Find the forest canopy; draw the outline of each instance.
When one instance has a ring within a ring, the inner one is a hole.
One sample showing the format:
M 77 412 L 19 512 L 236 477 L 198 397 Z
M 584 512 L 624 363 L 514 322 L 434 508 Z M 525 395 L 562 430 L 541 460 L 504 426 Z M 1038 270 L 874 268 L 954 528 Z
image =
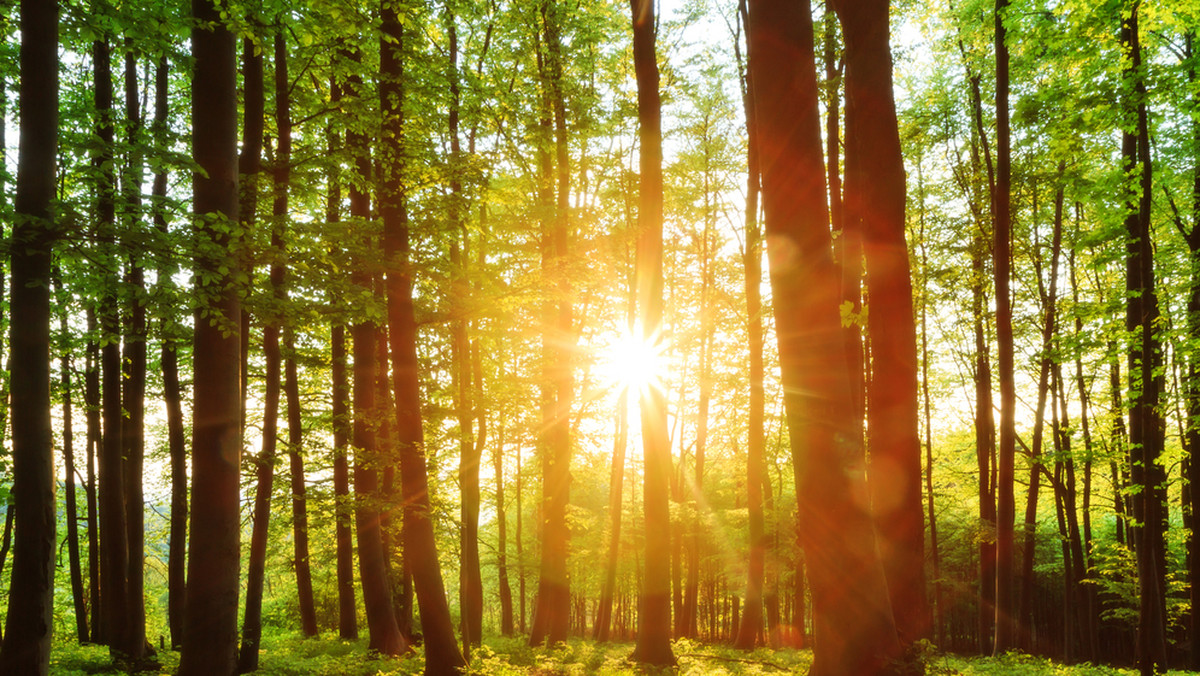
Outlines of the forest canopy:
M 365 654 L 420 659 L 426 673 L 458 673 L 495 656 L 486 641 L 502 635 L 541 650 L 567 641 L 632 642 L 632 662 L 670 667 L 696 643 L 811 651 L 814 675 L 922 673 L 935 651 L 1134 666 L 1143 674 L 1200 666 L 1200 542 L 1194 534 L 1200 422 L 1200 3 L 1188 0 L 894 2 L 876 0 L 687 0 L 680 2 L 205 0 L 152 2 L 0 0 L 0 273 L 0 438 L 0 589 L 6 593 L 0 674 L 45 674 L 66 645 L 104 645 L 115 668 L 134 671 L 178 664 L 178 674 L 248 673 L 281 637 L 339 636 Z

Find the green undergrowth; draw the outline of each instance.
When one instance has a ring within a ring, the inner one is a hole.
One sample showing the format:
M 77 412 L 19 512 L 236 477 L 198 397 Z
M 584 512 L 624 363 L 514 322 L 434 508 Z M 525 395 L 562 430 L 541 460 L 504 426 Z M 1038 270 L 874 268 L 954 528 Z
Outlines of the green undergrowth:
M 685 640 L 673 642 L 678 667 L 657 669 L 629 662 L 633 643 L 603 643 L 575 638 L 552 649 L 532 648 L 521 638 L 490 637 L 471 654 L 469 675 L 476 676 L 615 676 L 619 675 L 682 676 L 741 676 L 806 673 L 813 657 L 808 650 L 773 650 L 765 648 L 749 651 Z M 259 676 L 405 676 L 423 673 L 425 659 L 418 653 L 396 659 L 368 653 L 365 639 L 350 642 L 332 638 L 305 639 L 295 635 L 268 635 L 263 637 Z M 1136 670 L 1092 665 L 1063 665 L 1044 658 L 1012 653 L 998 658 L 943 655 L 928 652 L 925 659 L 929 676 L 962 674 L 969 676 L 1002 676 L 1012 674 L 1035 676 L 1133 676 Z M 51 674 L 66 676 L 124 673 L 104 647 L 57 641 L 52 655 Z M 162 650 L 156 657 L 158 668 L 136 672 L 141 676 L 174 674 L 178 666 L 178 653 Z

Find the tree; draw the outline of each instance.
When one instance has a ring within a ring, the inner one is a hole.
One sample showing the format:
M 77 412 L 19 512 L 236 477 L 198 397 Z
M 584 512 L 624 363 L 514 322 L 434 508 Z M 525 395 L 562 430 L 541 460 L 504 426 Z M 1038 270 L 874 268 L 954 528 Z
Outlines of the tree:
M 235 41 L 211 0 L 194 0 L 191 13 L 196 21 L 191 34 L 194 62 L 191 90 L 192 152 L 197 168 L 193 175 L 193 201 L 199 245 L 195 262 L 201 304 L 196 310 L 193 359 L 194 387 L 193 422 L 192 503 L 184 631 L 179 673 L 183 676 L 233 673 L 236 666 L 240 531 L 239 488 L 241 444 L 241 405 L 240 368 L 241 310 L 238 294 L 232 283 L 239 263 L 227 250 L 231 240 L 229 227 L 238 217 L 238 184 L 236 132 Z
M 807 3 L 753 0 L 749 4 L 749 61 L 762 172 L 762 194 L 787 425 L 792 448 L 802 541 L 814 603 L 816 645 L 813 674 L 883 673 L 900 650 L 869 514 L 852 496 L 863 487 L 862 449 L 857 443 L 839 311 L 840 283 L 833 265 L 819 126 L 812 17 Z
M 1014 612 L 1012 578 L 1015 506 L 1014 494 L 1015 434 L 1015 409 L 1016 401 L 1013 356 L 1012 303 L 1009 284 L 1011 273 L 1011 235 L 1010 184 L 1011 162 L 1009 116 L 1009 61 L 1004 20 L 1009 0 L 997 0 L 995 7 L 996 87 L 996 165 L 993 203 L 994 212 L 993 252 L 998 356 L 998 376 L 1001 394 L 999 443 L 997 463 L 997 506 L 995 623 L 994 655 L 1001 655 L 1016 646 L 1017 617 Z
M 404 505 L 402 533 L 406 565 L 411 570 L 420 613 L 425 647 L 426 674 L 454 674 L 466 664 L 458 646 L 444 590 L 433 527 L 420 404 L 420 388 L 417 355 L 417 328 L 413 307 L 410 238 L 404 182 L 405 119 L 404 114 L 406 43 L 400 3 L 390 0 L 381 5 L 380 80 L 381 127 L 379 211 L 383 221 L 383 255 L 387 262 L 386 277 L 388 333 L 395 404 L 395 432 L 401 476 L 401 500 Z
M 662 217 L 663 203 L 661 105 L 655 39 L 655 0 L 630 0 L 634 40 L 634 65 L 638 94 L 640 180 L 639 184 L 637 258 L 635 283 L 641 338 L 648 345 L 659 346 L 663 340 L 663 271 Z M 676 663 L 670 644 L 669 565 L 670 519 L 668 511 L 668 488 L 671 465 L 670 441 L 668 437 L 666 399 L 661 384 L 651 383 L 640 395 L 639 407 L 642 427 L 644 467 L 643 483 L 646 537 L 645 572 L 639 616 L 637 645 L 631 659 L 656 666 L 670 666 Z
M 892 91 L 892 64 L 888 37 L 889 2 L 877 0 L 852 7 L 844 1 L 833 2 L 845 35 L 846 85 L 846 217 L 860 222 L 869 300 L 868 329 L 871 348 L 871 375 L 867 387 L 869 471 L 873 510 L 892 607 L 901 641 L 907 644 L 927 635 L 930 622 L 924 575 L 924 524 L 921 500 L 921 452 L 918 430 L 916 337 L 911 278 L 905 234 L 905 175 Z
M 53 620 L 53 594 L 56 517 L 50 405 L 50 295 L 51 254 L 55 236 L 52 207 L 55 191 L 58 113 L 58 9 L 55 3 L 22 0 L 20 7 L 20 148 L 15 206 L 17 217 L 12 230 L 13 245 L 10 255 L 10 335 L 14 492 L 16 535 L 4 640 L 0 647 L 0 674 L 48 674 Z

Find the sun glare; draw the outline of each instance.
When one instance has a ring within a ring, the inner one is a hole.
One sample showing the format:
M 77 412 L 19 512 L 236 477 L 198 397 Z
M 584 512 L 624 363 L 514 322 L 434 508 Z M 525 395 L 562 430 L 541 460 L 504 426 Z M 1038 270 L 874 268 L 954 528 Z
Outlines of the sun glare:
M 601 359 L 601 367 L 608 381 L 614 386 L 623 389 L 631 389 L 639 392 L 648 388 L 653 384 L 660 383 L 664 375 L 665 367 L 663 356 L 665 346 L 662 341 L 653 341 L 644 339 L 635 333 L 623 332 L 616 340 L 605 349 Z

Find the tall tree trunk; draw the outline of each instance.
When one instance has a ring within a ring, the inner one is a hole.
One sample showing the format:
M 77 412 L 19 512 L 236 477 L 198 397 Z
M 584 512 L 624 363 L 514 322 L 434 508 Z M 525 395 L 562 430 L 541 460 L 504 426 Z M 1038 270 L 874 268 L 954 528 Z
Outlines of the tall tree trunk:
M 179 379 L 177 342 L 178 322 L 172 319 L 164 319 L 160 331 L 162 338 L 160 361 L 162 370 L 164 402 L 167 418 L 171 484 L 170 529 L 168 548 L 168 623 L 172 648 L 179 649 L 183 638 L 183 611 L 186 568 L 186 540 L 188 509 L 187 482 L 187 463 L 181 388 Z M 156 152 L 163 153 L 167 150 L 168 73 L 166 56 L 158 60 L 155 77 L 155 115 L 152 129 Z M 161 236 L 168 236 L 168 227 L 164 204 L 167 194 L 168 176 L 164 168 L 155 172 L 152 189 L 154 222 Z M 171 279 L 177 266 L 166 256 L 158 270 L 159 293 L 172 294 L 176 291 Z
M 315 637 L 319 633 L 317 622 L 309 555 L 309 539 L 306 478 L 303 454 L 304 437 L 293 329 L 285 329 L 285 343 L 287 355 L 285 362 L 285 393 L 288 409 L 288 449 L 293 525 L 293 554 L 302 632 L 306 637 Z
M 905 230 L 906 182 L 892 90 L 892 67 L 888 34 L 889 16 L 887 0 L 850 5 L 844 0 L 833 3 L 845 36 L 847 157 L 846 220 L 860 222 L 871 310 L 867 317 L 872 356 L 871 376 L 867 384 L 869 482 L 880 549 L 899 638 L 907 645 L 928 635 L 930 621 L 924 574 L 924 521 L 921 490 L 921 446 L 918 429 L 916 329 Z
M 232 673 L 236 667 L 240 532 L 239 473 L 242 441 L 240 368 L 241 310 L 238 292 L 233 285 L 240 263 L 228 254 L 229 236 L 219 219 L 238 219 L 237 113 L 235 41 L 212 0 L 193 0 L 192 54 L 195 58 L 191 92 L 193 155 L 198 169 L 193 175 L 194 211 L 200 215 L 196 262 L 199 296 L 203 301 L 195 316 L 193 363 L 194 382 L 193 421 L 192 502 L 184 631 L 179 674 L 184 676 Z
M 347 373 L 347 354 L 344 325 L 338 319 L 331 327 L 331 359 L 333 451 L 333 476 L 335 508 L 336 575 L 337 581 L 339 638 L 350 640 L 358 638 L 357 617 L 353 571 L 354 565 L 352 521 L 352 503 L 349 491 L 349 470 L 347 454 L 351 435 L 349 405 L 350 388 Z M 329 169 L 326 220 L 330 223 L 339 222 L 342 199 L 338 167 Z M 339 105 L 342 97 L 342 89 L 336 77 L 331 79 L 330 91 L 331 105 Z M 333 156 L 339 149 L 339 137 L 331 128 L 328 134 L 328 153 Z
M 287 297 L 283 234 L 288 214 L 288 185 L 290 178 L 291 132 L 286 44 L 280 26 L 276 30 L 274 39 L 276 124 L 278 136 L 273 168 L 273 217 L 271 227 L 269 283 L 275 305 L 266 315 L 264 329 L 265 383 L 262 446 L 255 462 L 257 480 L 253 516 L 241 650 L 239 657 L 239 671 L 246 673 L 257 670 L 262 627 L 262 599 L 265 577 L 267 540 L 270 518 L 278 440 L 279 408 L 281 389 L 282 355 L 280 344 L 283 320 L 282 315 Z
M 530 640 L 533 645 L 545 641 L 549 646 L 567 639 L 570 619 L 570 589 L 567 565 L 569 533 L 566 516 L 569 497 L 571 449 L 569 416 L 572 404 L 574 384 L 569 345 L 574 344 L 570 279 L 568 270 L 570 173 L 562 67 L 561 16 L 566 6 L 559 3 L 542 2 L 538 7 L 544 39 L 544 52 L 539 50 L 539 69 L 542 85 L 541 146 L 538 151 L 542 174 L 539 195 L 545 214 L 542 224 L 542 268 L 548 284 L 553 286 L 552 297 L 544 306 L 546 330 L 543 334 L 544 369 L 546 381 L 543 392 L 543 438 L 542 545 L 537 600 Z M 551 128 L 553 132 L 555 162 L 550 161 Z
M 935 503 L 933 473 L 932 422 L 929 367 L 930 357 L 928 334 L 929 278 L 929 269 L 926 240 L 926 228 L 925 189 L 921 166 L 918 159 L 917 173 L 919 196 L 918 219 L 922 283 L 920 311 L 921 357 L 921 394 L 923 401 L 926 491 L 928 510 L 928 523 L 934 592 L 934 602 L 931 609 L 931 618 L 936 645 L 946 647 L 945 614 L 942 591 L 941 565 Z
M 479 558 L 478 527 L 480 502 L 479 489 L 479 469 L 481 458 L 475 454 L 474 424 L 470 347 L 467 312 L 470 303 L 467 265 L 469 258 L 462 176 L 463 166 L 459 130 L 460 108 L 457 25 L 453 8 L 448 5 L 445 14 L 447 40 L 449 95 L 448 129 L 450 142 L 449 173 L 449 219 L 454 235 L 450 253 L 452 276 L 450 291 L 453 317 L 451 326 L 454 373 L 455 407 L 459 430 L 460 463 L 459 480 L 462 497 L 460 543 L 461 552 L 460 583 L 460 609 L 464 653 L 469 656 L 470 645 L 478 645 L 482 637 L 483 592 Z
M 404 104 L 405 87 L 405 33 L 399 3 L 390 1 L 382 3 L 382 39 L 380 45 L 380 91 L 382 115 L 379 209 L 383 222 L 383 253 L 388 265 L 386 271 L 387 311 L 401 483 L 401 498 L 405 508 L 403 516 L 403 540 L 406 565 L 412 572 L 423 631 L 427 674 L 454 674 L 466 664 L 457 643 L 446 597 L 436 548 L 430 502 L 420 402 L 420 389 L 417 356 L 417 329 L 413 305 L 406 192 L 403 184 L 405 129 Z
M 766 235 L 771 244 L 770 271 L 787 418 L 795 469 L 801 534 L 815 606 L 817 643 L 812 674 L 883 673 L 900 648 L 869 512 L 852 497 L 863 489 L 862 448 L 856 442 L 859 423 L 854 417 L 839 309 L 842 289 L 833 260 L 820 134 L 811 10 L 807 2 L 794 3 L 777 0 L 750 1 L 749 60 L 758 129 Z
M 635 286 L 642 341 L 658 346 L 663 339 L 663 196 L 661 106 L 656 48 L 656 19 L 655 0 L 630 0 L 633 29 L 634 65 L 638 95 L 639 143 L 640 170 L 637 254 Z M 671 453 L 668 435 L 666 398 L 661 383 L 652 383 L 641 392 L 640 401 L 644 467 L 643 479 L 646 565 L 639 616 L 637 644 L 631 659 L 647 664 L 664 666 L 677 664 L 670 643 L 669 566 L 670 518 L 668 507 L 668 487 L 671 468 Z
M 53 589 L 56 535 L 56 515 L 50 399 L 50 296 L 51 251 L 54 241 L 52 203 L 55 195 L 58 124 L 58 12 L 57 3 L 22 0 L 20 6 L 20 144 L 15 205 L 16 220 L 11 233 L 14 242 L 25 243 L 10 250 L 10 329 L 13 490 L 13 509 L 16 513 L 16 534 L 4 637 L 0 650 L 0 675 L 43 675 L 48 673 L 53 619 Z
M 388 567 L 383 546 L 380 510 L 384 508 L 380 494 L 378 471 L 391 460 L 383 457 L 377 442 L 377 432 L 385 412 L 377 400 L 377 378 L 378 358 L 376 348 L 378 328 L 370 314 L 358 315 L 351 329 L 353 361 L 353 383 L 352 390 L 353 422 L 355 517 L 360 580 L 366 612 L 370 649 L 389 655 L 399 655 L 410 648 L 400 632 L 393 609 Z M 368 138 L 360 132 L 347 132 L 347 144 L 358 174 L 349 191 L 350 214 L 352 218 L 367 220 L 371 218 L 371 207 L 365 187 L 370 184 L 372 170 Z M 373 296 L 374 279 L 361 262 L 352 278 L 363 299 Z M 356 100 L 362 97 L 363 83 L 360 75 L 356 72 L 348 78 L 345 95 Z M 386 105 L 389 98 L 384 89 L 393 74 L 384 65 L 381 71 L 381 98 Z M 361 57 L 357 51 L 350 51 L 349 58 L 358 70 Z M 359 245 L 364 252 L 377 244 L 369 239 Z M 380 167 L 388 167 L 390 157 L 382 157 Z M 390 142 L 389 131 L 385 125 L 383 137 Z M 386 215 L 386 209 L 381 196 L 380 211 Z
M 1162 417 L 1158 409 L 1162 388 L 1162 356 L 1155 331 L 1160 315 L 1156 296 L 1150 222 L 1152 168 L 1150 156 L 1145 77 L 1142 67 L 1138 10 L 1141 3 L 1134 1 L 1130 15 L 1122 17 L 1121 35 L 1122 51 L 1129 55 L 1124 77 L 1126 115 L 1136 120 L 1123 135 L 1123 168 L 1126 175 L 1136 177 L 1136 182 L 1127 199 L 1127 330 L 1131 335 L 1128 365 L 1130 386 L 1135 395 L 1129 398 L 1129 435 L 1133 484 L 1140 489 L 1133 499 L 1141 504 L 1141 517 L 1134 529 L 1139 581 L 1139 614 L 1136 656 L 1140 673 L 1148 675 L 1166 669 L 1165 564 L 1165 470 L 1159 462 L 1165 431 Z
M 494 453 L 496 504 L 496 517 L 498 533 L 497 554 L 498 581 L 501 606 L 501 635 L 510 637 L 514 632 L 513 603 L 512 592 L 509 579 L 508 562 L 507 515 L 505 501 L 504 474 L 504 458 L 505 436 L 507 429 L 505 418 L 501 417 Z M 505 379 L 502 367 L 499 378 Z
M 1019 617 L 1014 615 L 1013 598 L 1013 577 L 1015 500 L 1014 494 L 1015 450 L 1015 408 L 1014 353 L 1010 288 L 1011 264 L 1010 155 L 1009 102 L 1009 59 L 1004 20 L 1009 0 L 996 0 L 995 11 L 996 87 L 996 179 L 993 194 L 994 213 L 993 252 L 993 270 L 996 293 L 996 330 L 998 349 L 998 366 L 1001 396 L 1000 409 L 1001 413 L 997 467 L 996 603 L 994 655 L 1000 656 L 1016 646 Z
M 139 237 L 142 181 L 141 122 L 136 56 L 133 51 L 133 40 L 127 37 L 125 41 L 124 80 L 126 140 L 131 149 L 122 181 L 123 201 L 127 216 L 124 248 L 130 253 L 124 282 L 130 297 L 124 323 L 124 339 L 121 408 L 124 418 L 121 429 L 128 556 L 127 561 L 127 656 L 139 660 L 147 653 L 145 612 L 144 549 L 144 502 L 142 486 L 145 444 L 144 433 L 147 348 L 146 312 L 143 264 L 135 243 Z
M 609 512 L 611 524 L 605 562 L 603 582 L 594 627 L 594 639 L 599 642 L 604 642 L 610 639 L 613 622 L 612 611 L 613 602 L 616 591 L 616 577 L 619 560 L 623 497 L 623 485 L 628 426 L 628 389 L 624 389 L 618 397 L 615 425 L 614 443 L 609 488 Z
M 58 339 L 60 391 L 62 411 L 62 436 L 64 467 L 64 497 L 71 592 L 75 617 L 77 640 L 81 643 L 88 641 L 88 615 L 83 584 L 79 541 L 76 491 L 76 464 L 74 448 L 73 419 L 73 397 L 71 380 L 72 360 L 67 308 L 71 305 L 59 298 L 59 335 Z M 55 268 L 52 273 L 56 290 L 62 292 L 61 272 Z
M 764 427 L 765 403 L 761 285 L 762 240 L 758 220 L 759 174 L 759 158 L 757 128 L 752 90 L 747 72 L 743 103 L 748 135 L 747 160 L 748 168 L 745 225 L 744 291 L 746 298 L 748 330 L 749 389 L 747 463 L 747 505 L 750 516 L 749 528 L 750 546 L 746 596 L 748 600 L 748 617 L 756 608 L 764 581 L 766 545 L 762 509 L 763 492 L 760 486 L 765 478 L 765 431 Z M 752 648 L 755 640 L 750 633 L 758 629 L 744 619 L 734 646 L 744 649 Z M 746 8 L 743 0 L 742 11 Z
M 93 338 L 88 340 L 86 350 L 85 385 L 84 395 L 86 404 L 87 434 L 86 464 L 87 478 L 86 492 L 87 496 L 89 605 L 92 617 L 90 641 L 94 643 L 104 642 L 102 627 L 103 612 L 100 600 L 101 583 L 96 459 L 100 452 L 102 440 L 100 414 L 100 344 Z M 88 307 L 86 319 L 89 337 L 99 335 L 95 311 Z
M 116 654 L 129 654 L 128 567 L 128 549 L 123 468 L 120 335 L 117 294 L 117 274 L 106 275 L 100 303 L 100 326 L 103 337 L 101 349 L 103 435 L 99 465 L 99 494 L 101 581 L 101 613 L 105 641 Z M 111 48 L 107 41 L 96 41 L 93 46 L 94 95 L 98 118 L 97 130 L 101 146 L 93 163 L 99 171 L 97 215 L 100 241 L 106 244 L 116 264 L 114 251 L 116 234 L 113 112 Z

